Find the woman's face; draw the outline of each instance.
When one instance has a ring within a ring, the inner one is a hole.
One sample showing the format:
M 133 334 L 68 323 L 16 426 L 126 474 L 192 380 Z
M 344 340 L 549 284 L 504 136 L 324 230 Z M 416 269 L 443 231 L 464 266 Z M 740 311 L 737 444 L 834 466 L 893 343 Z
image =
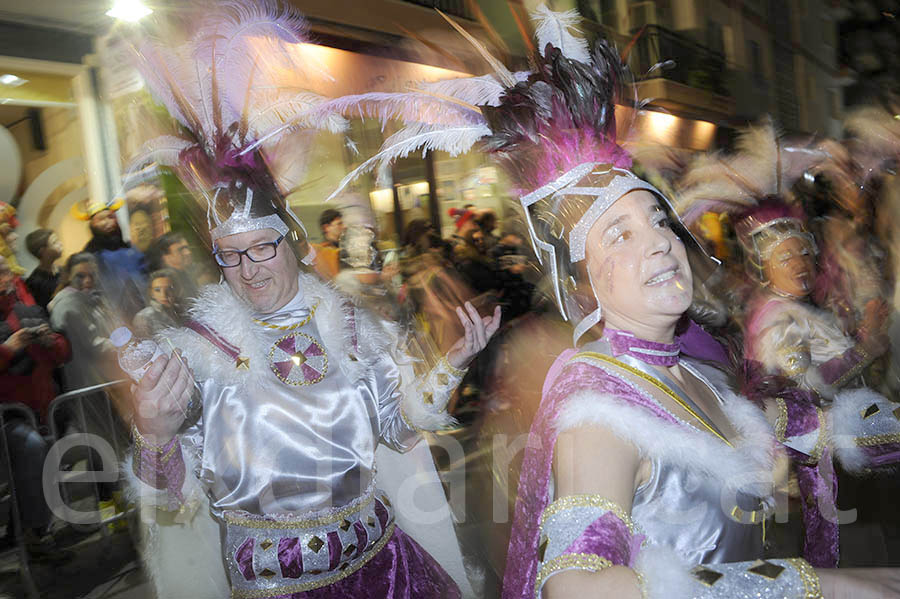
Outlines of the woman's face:
M 77 290 L 82 291 L 89 291 L 94 289 L 96 275 L 95 270 L 92 264 L 86 262 L 82 262 L 73 267 L 70 274 L 70 285 Z
M 605 321 L 610 327 L 632 331 L 642 337 L 653 338 L 656 332 L 673 326 L 690 305 L 692 300 L 692 281 L 690 268 L 683 243 L 671 228 L 668 217 L 653 194 L 645 190 L 636 190 L 628 193 L 617 201 L 594 223 L 587 237 L 586 264 L 596 296 L 602 308 Z
M 171 278 L 167 277 L 158 277 L 153 279 L 150 286 L 151 298 L 160 304 L 166 307 L 173 307 L 175 300 L 175 290 Z
M 815 281 L 815 262 L 812 250 L 808 242 L 800 237 L 790 237 L 775 247 L 764 267 L 764 274 L 774 290 L 792 296 L 800 298 L 808 296 L 811 292 Z

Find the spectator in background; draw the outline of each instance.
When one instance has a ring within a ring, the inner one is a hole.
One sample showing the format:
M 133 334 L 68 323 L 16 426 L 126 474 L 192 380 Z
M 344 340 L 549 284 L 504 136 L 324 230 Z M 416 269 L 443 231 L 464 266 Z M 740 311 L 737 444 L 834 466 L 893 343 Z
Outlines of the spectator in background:
M 129 210 L 129 226 L 131 243 L 139 252 L 146 253 L 154 239 L 154 231 L 152 214 L 148 208 L 143 206 L 137 206 Z
M 144 306 L 142 294 L 146 285 L 143 254 L 124 241 L 115 212 L 122 206 L 122 201 L 118 200 L 111 203 L 89 202 L 85 208 L 79 204 L 74 204 L 72 212 L 75 217 L 89 222 L 92 237 L 82 251 L 95 255 L 99 281 L 95 281 L 108 298 L 115 298 L 117 308 L 124 317 L 129 318 Z
M 63 274 L 63 287 L 50 302 L 50 321 L 53 328 L 67 337 L 73 348 L 73 360 L 63 367 L 63 384 L 65 392 L 120 378 L 120 374 L 116 366 L 115 350 L 108 338 L 109 332 L 116 327 L 109 308 L 97 286 L 98 271 L 97 260 L 92 253 L 83 252 L 69 256 Z
M 143 338 L 150 338 L 162 329 L 182 326 L 182 319 L 180 313 L 180 297 L 176 273 L 170 269 L 161 269 L 151 273 L 148 278 L 148 306 L 138 312 L 133 321 L 133 329 L 136 336 Z
M 26 248 L 39 262 L 26 280 L 26 284 L 36 303 L 46 311 L 49 303 L 56 291 L 60 281 L 60 268 L 55 264 L 62 254 L 62 246 L 55 232 L 49 229 L 38 229 L 28 234 L 25 239 Z
M 523 239 L 515 232 L 505 231 L 497 243 L 489 252 L 494 265 L 502 296 L 501 304 L 505 319 L 511 319 L 524 314 L 530 310 L 535 285 L 526 278 L 530 267 L 527 253 L 525 249 Z
M 475 221 L 483 234 L 485 250 L 489 253 L 498 242 L 498 238 L 494 235 L 494 231 L 497 227 L 498 219 L 495 211 L 488 208 L 476 211 Z
M 315 244 L 316 255 L 314 266 L 319 275 L 328 280 L 333 280 L 340 270 L 340 240 L 346 229 L 341 212 L 335 209 L 327 209 L 320 214 L 319 223 L 324 240 L 321 244 Z
M 458 270 L 470 287 L 478 293 L 482 293 L 497 288 L 498 283 L 492 261 L 486 252 L 484 234 L 477 225 L 468 230 L 461 244 L 457 245 L 454 250 L 454 260 Z
M 0 401 L 7 403 L 22 403 L 34 410 L 45 423 L 49 404 L 56 394 L 52 374 L 54 369 L 70 358 L 70 346 L 63 336 L 53 332 L 49 326 L 43 309 L 36 305 L 21 278 L 13 274 L 5 258 L 0 255 Z M 42 483 L 43 464 L 50 445 L 28 420 L 12 417 L 5 423 L 5 432 L 24 533 L 24 540 L 29 551 L 33 554 L 53 555 L 52 537 L 47 534 L 52 515 L 43 496 Z
M 182 298 L 189 299 L 196 297 L 198 290 L 198 286 L 191 274 L 193 263 L 193 255 L 190 247 L 183 234 L 176 232 L 170 232 L 161 236 L 153 242 L 147 252 L 147 268 L 152 272 L 163 269 L 171 270 L 175 277 L 174 282 L 178 288 Z
M 459 246 L 464 246 L 466 235 L 472 230 L 479 228 L 475 219 L 476 214 L 471 204 L 463 208 L 453 208 L 449 209 L 448 213 L 454 220 L 456 230 L 449 242 L 455 247 Z

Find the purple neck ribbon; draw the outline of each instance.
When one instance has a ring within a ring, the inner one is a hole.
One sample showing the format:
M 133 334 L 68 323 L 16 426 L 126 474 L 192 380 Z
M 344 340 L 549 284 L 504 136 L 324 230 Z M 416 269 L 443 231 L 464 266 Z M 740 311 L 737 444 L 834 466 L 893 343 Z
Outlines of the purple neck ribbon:
M 679 356 L 681 352 L 681 344 L 678 338 L 671 344 L 650 341 L 640 338 L 629 332 L 610 328 L 606 328 L 603 333 L 609 344 L 614 357 L 625 354 L 651 365 L 669 367 L 676 365 L 679 361 Z

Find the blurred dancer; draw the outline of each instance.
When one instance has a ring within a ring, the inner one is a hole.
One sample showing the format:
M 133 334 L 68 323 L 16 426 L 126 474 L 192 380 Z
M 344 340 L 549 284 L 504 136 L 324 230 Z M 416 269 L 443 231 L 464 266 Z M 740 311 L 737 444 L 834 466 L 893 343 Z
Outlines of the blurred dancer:
M 510 175 L 526 214 L 531 239 L 548 276 L 561 314 L 573 322 L 573 344 L 586 335 L 589 342 L 560 356 L 544 383 L 544 395 L 525 452 L 503 590 L 505 598 L 590 596 L 653 597 L 818 596 L 822 589 L 832 598 L 849 584 L 873 597 L 900 590 L 900 575 L 892 570 L 851 583 L 852 578 L 814 569 L 803 559 L 759 561 L 763 554 L 762 524 L 771 514 L 771 478 L 763 477 L 773 469 L 774 434 L 760 409 L 729 391 L 722 373 L 686 356 L 709 358 L 720 354 L 694 325 L 678 338 L 674 332 L 691 302 L 692 275 L 685 244 L 697 245 L 668 214 L 666 197 L 630 172 L 631 158 L 616 144 L 615 100 L 629 82 L 619 57 L 603 40 L 593 47 L 571 32 L 578 20 L 576 11 L 559 14 L 540 7 L 534 17 L 540 54 L 532 57 L 537 72 L 512 74 L 497 59 L 489 76 L 421 84 L 425 91 L 454 97 L 429 100 L 441 107 L 440 119 L 428 124 L 427 148 L 461 152 L 480 140 Z M 409 138 L 424 127 L 416 114 L 379 152 L 346 178 L 411 151 Z M 357 102 L 366 106 L 385 99 L 362 95 Z M 391 97 L 384 113 L 402 119 L 403 112 L 390 110 Z M 342 99 L 352 112 L 360 107 Z M 602 337 L 594 326 L 603 323 Z
M 753 400 L 765 408 L 797 476 L 804 527 L 803 555 L 816 566 L 833 567 L 838 565 L 839 550 L 836 511 L 837 484 L 832 462 L 836 458 L 852 472 L 896 461 L 898 444 L 889 442 L 897 421 L 879 412 L 889 412 L 887 400 L 868 389 L 838 394 L 842 388 L 860 387 L 859 373 L 886 348 L 884 335 L 874 330 L 862 333 L 859 343 L 844 333 L 836 316 L 807 302 L 815 286 L 815 240 L 806 229 L 802 212 L 780 197 L 807 168 L 819 168 L 831 158 L 819 148 L 779 138 L 770 123 L 742 132 L 736 154 L 716 157 L 701 164 L 699 171 L 686 178 L 697 186 L 683 190 L 681 208 L 688 218 L 695 218 L 707 209 L 737 213 L 735 228 L 747 271 L 755 286 L 741 318 L 745 329 L 741 389 Z M 873 313 L 872 321 L 883 317 Z
M 285 203 L 285 195 L 256 148 L 282 124 L 254 118 L 275 104 L 285 116 L 274 88 L 294 98 L 296 90 L 285 77 L 302 75 L 313 67 L 293 61 L 295 43 L 305 42 L 305 22 L 295 13 L 268 2 L 244 2 L 205 11 L 197 33 L 171 55 L 164 45 L 141 44 L 141 69 L 153 93 L 185 127 L 185 150 L 172 166 L 209 204 L 210 240 L 224 283 L 207 287 L 194 303 L 187 327 L 160 332 L 180 353 L 157 359 L 135 389 L 133 486 L 147 509 L 156 504 L 193 528 L 211 512 L 224 529 L 221 543 L 217 529 L 213 543 L 197 553 L 197 537 L 175 547 L 163 537 L 181 530 L 159 526 L 154 538 L 164 554 L 152 557 L 163 585 L 179 583 L 164 579 L 181 570 L 195 576 L 197 562 L 210 567 L 197 594 L 221 593 L 214 564 L 225 565 L 232 596 L 454 598 L 460 591 L 442 567 L 395 523 L 393 506 L 378 487 L 374 456 L 379 442 L 403 451 L 413 448 L 422 429 L 439 429 L 452 421 L 445 408 L 466 367 L 499 326 L 499 314 L 483 319 L 470 304 L 456 311 L 467 332 L 423 379 L 410 378 L 410 359 L 399 351 L 392 326 L 353 304 L 300 266 L 313 260 L 303 225 Z M 177 82 L 159 78 L 154 66 L 160 61 L 176 61 L 183 71 L 200 75 Z M 216 120 L 196 119 L 192 97 L 211 104 Z M 211 93 L 206 74 L 213 69 L 227 79 L 214 80 Z M 177 552 L 180 560 L 172 564 L 166 552 Z M 200 385 L 199 397 L 194 397 L 192 378 Z M 216 52 L 205 53 L 211 35 Z M 316 119 L 311 123 L 325 127 L 327 119 Z M 311 106 L 296 106 L 299 115 Z

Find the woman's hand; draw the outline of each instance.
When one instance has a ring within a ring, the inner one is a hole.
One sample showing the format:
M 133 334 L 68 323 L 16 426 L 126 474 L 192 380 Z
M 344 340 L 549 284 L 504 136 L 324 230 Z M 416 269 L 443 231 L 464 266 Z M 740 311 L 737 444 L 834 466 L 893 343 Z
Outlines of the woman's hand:
M 487 346 L 488 342 L 498 329 L 501 321 L 501 311 L 499 306 L 496 307 L 492 317 L 481 317 L 475 308 L 470 302 L 465 302 L 465 311 L 462 307 L 456 306 L 456 313 L 464 327 L 465 334 L 453 345 L 448 353 L 447 358 L 452 366 L 459 369 L 465 368 L 475 355 Z
M 824 599 L 880 599 L 900 596 L 900 568 L 849 568 L 847 569 L 816 569 Z
M 194 391 L 193 380 L 189 370 L 181 359 L 171 359 L 165 356 L 159 356 L 143 376 L 139 384 L 133 387 L 134 423 L 140 433 L 149 443 L 159 446 L 167 444 L 175 435 L 185 419 L 188 404 Z

